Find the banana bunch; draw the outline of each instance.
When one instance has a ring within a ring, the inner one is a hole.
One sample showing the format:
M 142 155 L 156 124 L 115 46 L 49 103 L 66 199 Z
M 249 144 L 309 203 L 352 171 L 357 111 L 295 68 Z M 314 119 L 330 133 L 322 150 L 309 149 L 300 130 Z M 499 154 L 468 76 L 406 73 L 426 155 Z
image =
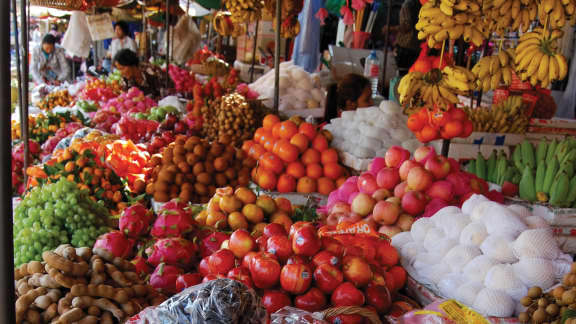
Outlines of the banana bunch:
M 450 104 L 457 104 L 459 101 L 458 94 L 463 94 L 473 89 L 474 85 L 474 77 L 473 73 L 465 68 L 456 66 L 447 66 L 442 70 L 434 69 L 425 74 L 417 71 L 409 73 L 401 79 L 398 87 L 400 103 L 406 106 L 417 107 L 426 106 L 431 107 L 436 104 L 442 107 L 446 107 Z
M 480 7 L 475 0 L 430 0 L 423 5 L 419 14 L 419 19 L 415 26 L 418 31 L 418 37 L 420 40 L 427 39 L 428 47 L 432 48 L 448 39 L 453 40 L 463 37 L 466 42 L 470 42 L 479 47 L 488 36 L 486 25 L 481 12 Z
M 516 72 L 523 82 L 529 80 L 533 87 L 538 84 L 545 88 L 549 86 L 551 82 L 564 79 L 568 71 L 568 66 L 565 58 L 558 50 L 558 39 L 563 36 L 563 32 L 557 29 L 547 30 L 540 28 L 536 28 L 533 32 L 526 33 L 520 37 L 518 45 L 515 50 L 516 55 L 515 60 L 516 68 Z
M 521 29 L 524 33 L 527 31 L 531 24 L 536 18 L 538 8 L 538 4 L 536 0 L 494 0 L 490 1 L 485 1 L 484 4 L 483 10 L 488 18 L 490 30 L 500 35 L 504 35 L 508 30 L 517 30 Z
M 296 37 L 299 33 L 301 28 L 298 20 L 298 16 L 297 15 L 286 18 L 284 21 L 281 22 L 281 32 L 280 32 L 283 38 L 292 38 Z M 276 16 L 273 20 L 273 25 L 275 29 L 276 23 L 276 18 L 277 20 Z
M 262 9 L 264 5 L 263 1 L 259 0 L 224 0 L 223 3 L 230 12 L 232 21 L 237 24 L 242 23 L 250 22 L 259 20 L 261 17 Z
M 469 108 L 465 108 L 469 118 L 474 125 L 474 130 L 479 132 L 502 133 L 525 133 L 530 119 L 525 114 L 522 108 L 523 104 L 521 96 L 511 96 L 497 105 L 493 105 L 491 109 L 479 108 L 473 109 Z
M 301 28 L 298 18 L 299 13 L 302 11 L 304 2 L 303 0 L 283 0 L 281 4 L 281 34 L 283 38 L 292 38 L 296 37 L 299 33 Z M 274 17 L 273 28 L 276 29 L 276 0 L 266 0 L 264 6 L 264 10 L 270 15 Z
M 512 74 L 515 70 L 514 61 L 515 54 L 513 49 L 509 49 L 505 50 L 502 50 L 496 55 L 482 57 L 477 64 L 473 67 L 472 71 L 476 77 L 476 89 L 484 91 L 484 92 L 495 89 L 502 83 L 508 86 L 512 83 Z
M 213 25 L 214 29 L 219 35 L 224 36 L 228 36 L 237 37 L 242 35 L 246 33 L 246 28 L 244 24 L 233 23 L 231 19 L 232 16 L 230 12 L 220 11 L 215 14 L 213 21 Z
M 470 160 L 466 167 L 467 171 L 489 182 L 502 186 L 504 182 L 509 182 L 514 184 L 518 184 L 521 178 L 521 174 L 514 165 L 501 150 L 497 153 L 494 149 L 488 159 L 485 159 L 483 155 L 479 152 L 476 159 Z
M 576 0 L 541 0 L 540 5 L 538 8 L 538 16 L 540 20 L 543 24 L 548 20 L 550 28 L 555 29 L 564 27 L 566 21 L 571 19 L 574 14 L 576 10 Z

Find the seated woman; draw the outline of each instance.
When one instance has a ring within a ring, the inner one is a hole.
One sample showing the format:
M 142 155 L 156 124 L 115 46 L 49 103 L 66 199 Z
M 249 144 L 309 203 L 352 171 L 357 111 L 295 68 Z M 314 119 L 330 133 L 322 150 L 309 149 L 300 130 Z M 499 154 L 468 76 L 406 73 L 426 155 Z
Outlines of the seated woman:
M 136 53 L 129 49 L 123 49 L 117 53 L 114 59 L 116 68 L 119 70 L 124 80 L 124 85 L 126 89 L 133 87 L 139 88 L 144 94 L 152 96 L 154 98 L 158 98 L 162 95 L 160 91 L 162 88 L 166 88 L 166 74 L 159 68 L 153 65 L 140 61 Z M 168 88 L 172 88 L 173 84 L 171 80 L 169 80 Z
M 348 111 L 373 106 L 372 93 L 370 81 L 363 76 L 356 74 L 347 74 L 336 84 L 331 86 L 328 91 L 325 115 L 325 121 L 339 117 L 342 111 Z

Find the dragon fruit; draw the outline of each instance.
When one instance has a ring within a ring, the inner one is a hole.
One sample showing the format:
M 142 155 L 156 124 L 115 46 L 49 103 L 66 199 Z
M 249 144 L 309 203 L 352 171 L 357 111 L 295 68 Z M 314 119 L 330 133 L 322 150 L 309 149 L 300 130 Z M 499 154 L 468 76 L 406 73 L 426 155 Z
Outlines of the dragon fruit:
M 195 259 L 196 247 L 192 242 L 181 238 L 167 238 L 163 239 L 160 239 L 150 248 L 146 250 L 148 257 L 148 262 L 155 267 L 161 263 L 165 263 L 169 265 L 176 265 L 187 266 L 193 263 Z
M 215 252 L 220 249 L 221 243 L 229 239 L 229 235 L 222 232 L 215 231 L 210 234 L 203 239 L 200 244 L 200 253 L 202 258 L 212 255 Z
M 182 208 L 179 206 L 175 206 L 178 207 L 169 209 L 165 208 L 161 210 L 155 222 L 151 231 L 151 235 L 157 238 L 176 237 L 180 237 L 190 232 L 194 229 L 195 222 L 192 215 L 187 208 Z
M 140 255 L 131 260 L 131 263 L 134 264 L 136 271 L 137 274 L 141 276 L 145 276 L 150 274 L 152 270 L 150 266 L 147 263 L 145 258 Z
M 165 210 L 186 210 L 189 206 L 185 203 L 182 202 L 178 199 L 173 199 L 164 204 L 161 208 L 160 211 L 161 212 Z
M 127 235 L 131 237 L 137 237 L 143 235 L 147 233 L 151 223 L 153 215 L 152 211 L 148 210 L 143 205 L 139 204 L 134 205 L 129 207 L 124 210 L 120 218 L 119 225 L 120 230 Z
M 94 248 L 100 248 L 108 251 L 116 257 L 127 258 L 131 256 L 135 242 L 134 240 L 129 238 L 120 231 L 111 231 L 100 236 L 94 244 Z
M 185 272 L 182 269 L 178 267 L 165 264 L 166 263 L 160 263 L 156 268 L 152 274 L 150 278 L 149 284 L 154 288 L 160 292 L 171 295 L 177 293 L 176 284 L 177 278 Z

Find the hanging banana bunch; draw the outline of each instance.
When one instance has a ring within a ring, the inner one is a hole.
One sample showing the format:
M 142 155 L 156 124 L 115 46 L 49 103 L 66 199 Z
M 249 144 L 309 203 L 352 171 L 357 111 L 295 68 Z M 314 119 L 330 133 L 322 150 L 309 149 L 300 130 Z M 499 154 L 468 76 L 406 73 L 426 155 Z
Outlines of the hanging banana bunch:
M 299 33 L 301 28 L 298 18 L 299 13 L 302 11 L 304 2 L 303 0 L 283 0 L 281 4 L 281 35 L 284 38 L 292 38 L 296 37 Z M 276 0 L 265 0 L 264 10 L 270 15 L 274 17 L 273 28 L 276 29 Z
M 232 22 L 236 24 L 253 22 L 259 20 L 260 20 L 262 11 L 264 4 L 262 0 L 223 0 L 223 4 L 224 4 L 231 14 L 231 18 Z
M 477 64 L 473 67 L 472 71 L 476 77 L 476 89 L 484 91 L 484 92 L 498 88 L 502 84 L 509 86 L 512 82 L 512 75 L 515 70 L 514 57 L 515 59 L 514 49 L 507 49 L 505 50 L 500 50 L 497 55 L 486 56 L 480 59 Z
M 489 30 L 502 36 L 509 30 L 521 30 L 525 33 L 536 18 L 538 9 L 538 4 L 537 0 L 493 0 L 491 1 L 485 1 L 484 4 L 483 10 L 488 18 L 489 22 L 488 26 Z
M 238 37 L 246 33 L 246 28 L 245 24 L 234 23 L 231 18 L 231 13 L 224 11 L 218 11 L 215 15 L 213 19 L 213 28 L 219 35 L 223 36 L 227 36 Z
M 550 24 L 550 28 L 555 29 L 564 27 L 567 21 L 570 20 L 575 13 L 576 9 L 576 0 L 541 0 L 540 5 L 538 8 L 538 16 L 541 22 L 544 22 L 548 20 Z

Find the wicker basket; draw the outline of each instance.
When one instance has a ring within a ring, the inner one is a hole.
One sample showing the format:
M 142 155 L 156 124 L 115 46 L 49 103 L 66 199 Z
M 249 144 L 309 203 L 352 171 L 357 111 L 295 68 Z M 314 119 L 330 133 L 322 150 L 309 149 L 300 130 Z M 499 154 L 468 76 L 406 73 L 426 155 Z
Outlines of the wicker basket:
M 73 11 L 78 10 L 82 10 L 86 9 L 87 5 L 86 0 L 30 0 L 30 4 L 36 6 L 46 7 L 51 8 L 63 10 Z
M 340 315 L 351 315 L 355 314 L 364 317 L 371 324 L 382 324 L 382 322 L 377 314 L 371 310 L 362 307 L 352 306 L 341 306 L 337 307 L 333 307 L 325 310 L 321 312 L 325 318 Z

